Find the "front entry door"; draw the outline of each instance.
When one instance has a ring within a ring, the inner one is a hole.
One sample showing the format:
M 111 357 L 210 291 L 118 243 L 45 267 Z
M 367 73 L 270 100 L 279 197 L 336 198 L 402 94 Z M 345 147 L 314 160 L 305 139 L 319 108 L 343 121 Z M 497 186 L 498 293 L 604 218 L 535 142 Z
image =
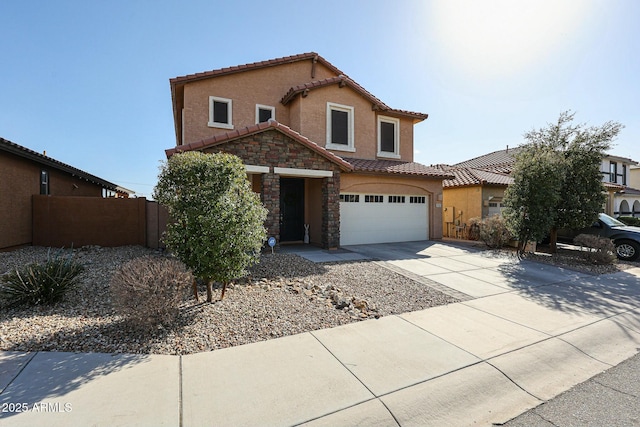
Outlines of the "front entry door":
M 281 241 L 302 241 L 304 237 L 304 179 L 296 178 L 280 178 L 280 237 Z

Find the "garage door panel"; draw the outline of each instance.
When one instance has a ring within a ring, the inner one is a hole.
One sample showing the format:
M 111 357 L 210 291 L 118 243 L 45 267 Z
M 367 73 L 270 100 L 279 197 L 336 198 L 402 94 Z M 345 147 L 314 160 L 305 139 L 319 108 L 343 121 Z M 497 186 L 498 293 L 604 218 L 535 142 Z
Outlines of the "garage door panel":
M 389 197 L 385 194 L 383 203 L 366 203 L 364 195 L 360 195 L 359 202 L 340 202 L 341 227 L 341 245 L 411 241 L 428 239 L 428 218 L 427 214 L 428 198 L 426 198 L 426 203 L 409 203 L 410 195 L 405 195 L 405 203 L 389 203 Z

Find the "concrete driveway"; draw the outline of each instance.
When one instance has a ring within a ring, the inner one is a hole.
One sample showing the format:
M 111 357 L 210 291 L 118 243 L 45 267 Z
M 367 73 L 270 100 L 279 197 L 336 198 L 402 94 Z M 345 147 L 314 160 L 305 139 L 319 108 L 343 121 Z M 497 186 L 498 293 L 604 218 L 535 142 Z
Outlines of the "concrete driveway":
M 528 289 L 571 280 L 577 280 L 587 275 L 549 265 L 519 260 L 513 256 L 497 255 L 493 252 L 476 249 L 471 247 L 432 241 L 409 242 L 350 246 L 343 248 L 356 253 L 380 261 L 383 266 L 417 279 L 428 280 L 430 284 L 438 288 L 462 299 L 477 298 L 519 290 Z

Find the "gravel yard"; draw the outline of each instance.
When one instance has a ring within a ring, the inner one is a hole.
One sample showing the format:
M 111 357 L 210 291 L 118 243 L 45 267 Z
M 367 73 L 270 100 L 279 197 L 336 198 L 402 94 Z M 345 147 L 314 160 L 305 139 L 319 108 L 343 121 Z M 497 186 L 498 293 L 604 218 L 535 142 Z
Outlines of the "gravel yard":
M 240 345 L 344 324 L 391 314 L 396 314 L 456 302 L 452 297 L 367 261 L 316 264 L 293 254 L 263 254 L 260 263 L 252 268 L 250 276 L 228 287 L 224 300 L 211 303 L 204 302 L 206 293 L 204 287 L 200 288 L 200 304 L 191 297 L 184 302 L 179 320 L 170 328 L 159 328 L 152 331 L 141 331 L 134 328 L 113 309 L 109 287 L 110 276 L 119 266 L 132 259 L 146 255 L 162 256 L 154 251 L 140 247 L 103 248 L 85 247 L 74 251 L 75 259 L 85 266 L 81 286 L 56 305 L 25 308 L 2 308 L 0 315 L 0 350 L 173 354 L 187 354 Z M 0 253 L 0 274 L 30 262 L 46 260 L 48 249 L 39 247 L 29 247 L 11 252 Z M 219 298 L 220 289 L 216 289 L 214 297 Z
M 392 314 L 397 314 L 457 302 L 455 298 L 393 272 L 371 261 L 344 262 L 316 264 L 296 255 L 279 253 L 262 255 L 260 263 L 252 268 L 248 277 L 230 285 L 223 301 L 205 303 L 206 292 L 203 286 L 199 288 L 200 303 L 191 297 L 183 302 L 180 318 L 172 327 L 143 331 L 134 328 L 114 310 L 109 289 L 110 276 L 122 264 L 132 259 L 146 255 L 163 256 L 152 250 L 141 247 L 132 246 L 116 248 L 86 247 L 74 251 L 74 258 L 85 266 L 81 286 L 56 305 L 25 308 L 0 308 L 0 350 L 172 354 L 187 354 L 223 348 L 331 327 Z M 527 259 L 544 262 L 593 274 L 611 273 L 633 267 L 639 263 L 621 263 L 603 266 L 588 265 L 575 251 L 561 250 L 558 255 L 551 256 L 542 252 L 527 255 Z M 48 249 L 40 247 L 28 247 L 16 251 L 0 253 L 0 275 L 30 262 L 46 260 Z M 214 298 L 219 298 L 220 289 L 214 289 Z M 502 255 L 509 253 L 513 256 L 513 251 L 501 251 Z

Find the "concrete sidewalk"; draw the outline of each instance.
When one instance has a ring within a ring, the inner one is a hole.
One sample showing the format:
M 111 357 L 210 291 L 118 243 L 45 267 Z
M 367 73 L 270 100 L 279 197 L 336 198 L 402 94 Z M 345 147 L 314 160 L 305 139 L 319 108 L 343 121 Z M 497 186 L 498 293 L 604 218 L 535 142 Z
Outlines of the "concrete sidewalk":
M 0 352 L 0 426 L 84 426 L 89 425 L 192 426 L 205 425 L 228 426 L 254 425 L 363 426 L 487 425 L 503 423 L 636 354 L 640 346 L 640 268 L 605 276 L 588 276 L 559 268 L 500 257 L 440 243 L 422 242 L 377 248 L 350 248 L 362 256 L 373 258 L 418 279 L 470 296 L 459 303 L 206 353 L 183 356 L 128 355 Z

